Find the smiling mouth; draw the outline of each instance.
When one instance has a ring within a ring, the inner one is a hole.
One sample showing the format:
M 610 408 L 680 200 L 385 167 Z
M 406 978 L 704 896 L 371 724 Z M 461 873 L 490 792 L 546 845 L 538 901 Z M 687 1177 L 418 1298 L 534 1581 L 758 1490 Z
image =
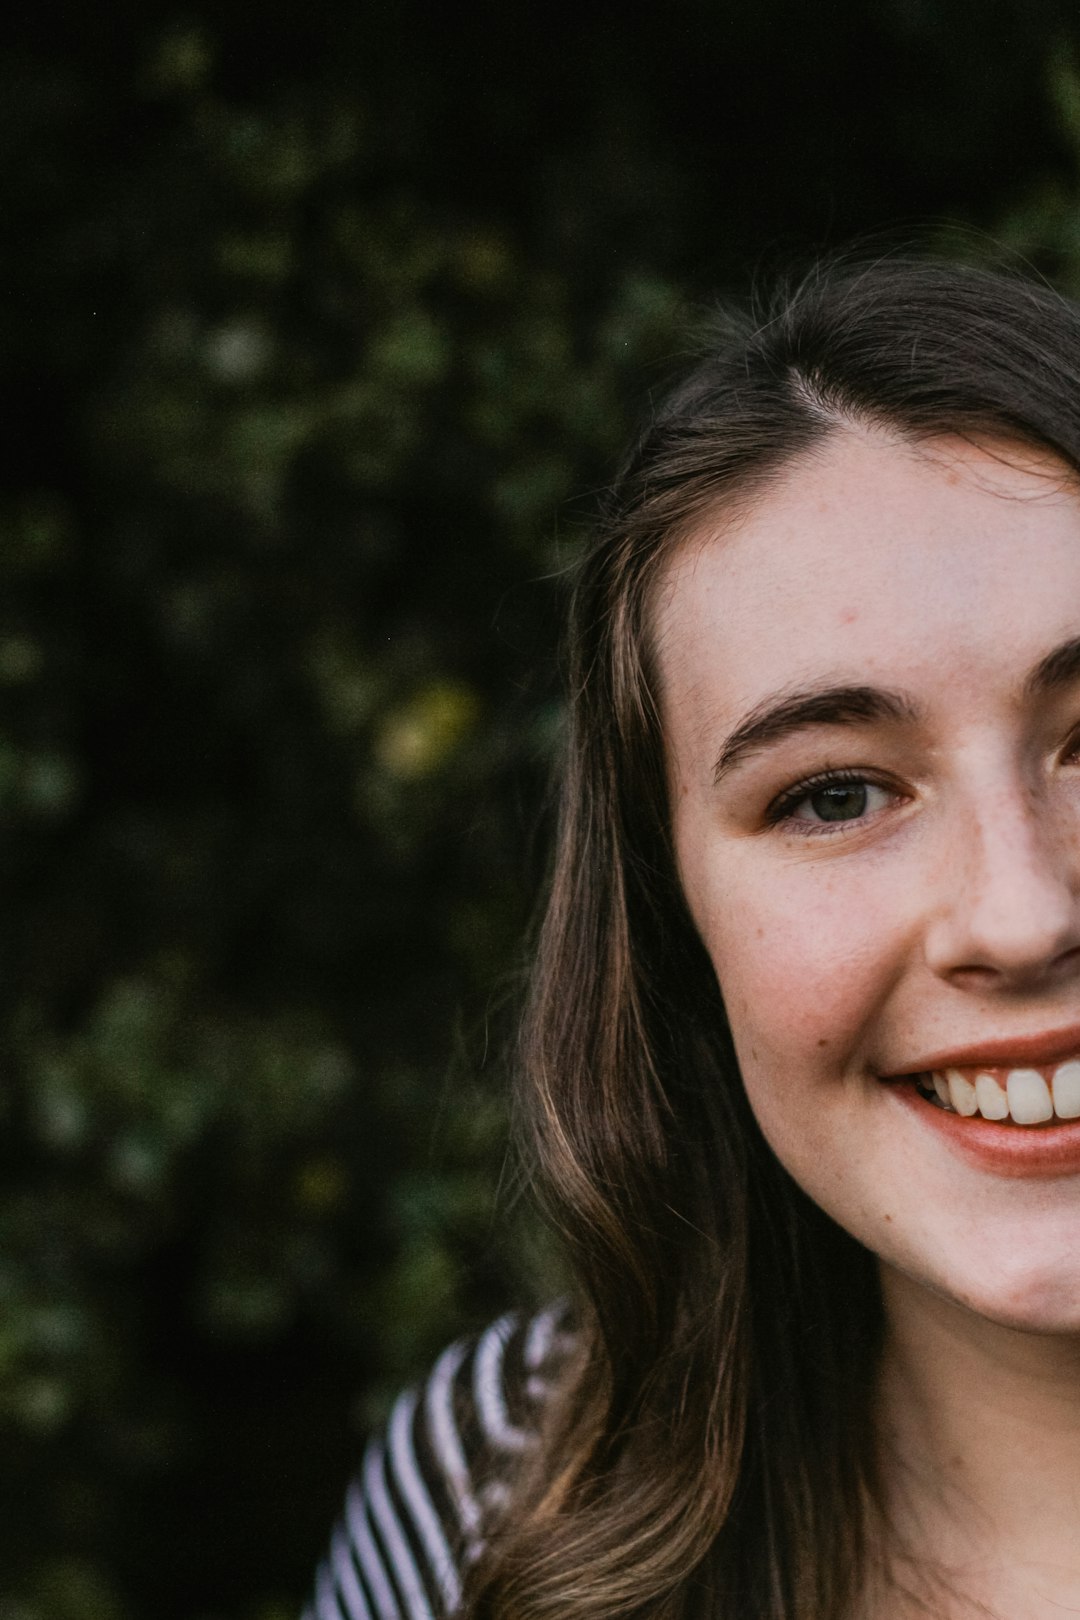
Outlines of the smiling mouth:
M 937 1070 L 912 1076 L 917 1092 L 936 1108 L 963 1118 L 976 1118 L 1024 1127 L 1043 1126 L 1080 1119 L 1080 1054 L 1051 1065 Z

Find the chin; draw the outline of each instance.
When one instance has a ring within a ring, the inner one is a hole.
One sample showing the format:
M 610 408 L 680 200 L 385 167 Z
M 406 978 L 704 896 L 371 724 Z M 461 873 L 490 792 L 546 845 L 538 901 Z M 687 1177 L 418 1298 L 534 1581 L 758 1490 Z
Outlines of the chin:
M 978 1279 L 974 1287 L 948 1287 L 944 1293 L 990 1323 L 1020 1332 L 1043 1335 L 1080 1335 L 1080 1256 L 1052 1265 L 1037 1265 L 1019 1258 L 999 1265 L 993 1274 Z

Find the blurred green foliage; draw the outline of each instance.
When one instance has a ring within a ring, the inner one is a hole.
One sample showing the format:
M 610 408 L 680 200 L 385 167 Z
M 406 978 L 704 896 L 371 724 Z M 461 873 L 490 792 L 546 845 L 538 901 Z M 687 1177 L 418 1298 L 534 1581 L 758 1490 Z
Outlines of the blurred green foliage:
M 0 1620 L 282 1620 L 295 1610 L 359 1445 L 359 1431 L 448 1337 L 553 1279 L 504 1186 L 506 1038 L 545 848 L 548 770 L 560 723 L 554 652 L 562 574 L 631 422 L 683 349 L 688 318 L 709 287 L 746 284 L 761 258 L 919 217 L 958 251 L 983 252 L 983 226 L 1080 291 L 1080 92 L 1065 15 L 1050 5 L 844 4 L 823 15 L 781 0 L 751 8 L 685 0 L 628 29 L 622 10 L 439 11 L 415 3 L 364 16 L 324 0 L 306 7 L 129 8 L 26 18 L 23 42 L 0 59 L 5 247 L 3 484 L 0 494 L 0 860 L 5 881 L 0 1182 Z

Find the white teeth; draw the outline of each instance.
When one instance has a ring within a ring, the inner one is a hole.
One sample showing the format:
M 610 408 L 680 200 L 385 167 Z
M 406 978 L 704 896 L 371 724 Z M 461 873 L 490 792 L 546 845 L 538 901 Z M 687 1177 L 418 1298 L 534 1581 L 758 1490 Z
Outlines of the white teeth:
M 1064 1119 L 1072 1119 L 1080 1117 L 1080 1061 L 1072 1060 L 1061 1065 L 1054 1073 L 1052 1085 L 1054 1111 L 1057 1117 Z
M 931 1074 L 922 1084 L 929 1090 L 929 1082 L 939 1102 L 951 1111 L 967 1118 L 977 1113 L 986 1119 L 996 1121 L 1010 1120 L 1019 1125 L 1043 1124 L 1055 1118 L 1066 1120 L 1080 1119 L 1080 1061 L 1080 1057 L 1063 1063 L 1053 1070 L 1049 1082 L 1038 1069 L 1018 1067 L 1007 1072 L 1003 1087 L 992 1073 L 984 1072 L 976 1075 L 973 1083 L 957 1069 L 949 1069 Z
M 945 1077 L 947 1083 L 949 1100 L 954 1110 L 960 1115 L 971 1116 L 978 1111 L 975 1086 L 956 1070 L 947 1070 Z M 935 1074 L 935 1086 L 937 1078 Z
M 1023 1125 L 1039 1124 L 1053 1118 L 1054 1110 L 1049 1088 L 1039 1071 L 1032 1069 L 1016 1069 L 1010 1071 L 1007 1078 L 1007 1093 L 1008 1111 L 1014 1122 Z
M 974 1084 L 976 1100 L 979 1111 L 985 1119 L 997 1121 L 1005 1119 L 1010 1115 L 1007 1094 L 990 1074 L 977 1074 Z

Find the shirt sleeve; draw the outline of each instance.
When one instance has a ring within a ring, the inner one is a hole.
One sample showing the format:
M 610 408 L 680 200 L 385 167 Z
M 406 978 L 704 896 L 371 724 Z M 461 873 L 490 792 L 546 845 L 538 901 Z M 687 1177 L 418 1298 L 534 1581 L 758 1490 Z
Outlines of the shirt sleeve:
M 570 1342 L 561 1325 L 564 1307 L 557 1306 L 529 1319 L 507 1314 L 475 1339 L 450 1345 L 425 1381 L 397 1399 L 383 1434 L 370 1440 L 360 1469 L 347 1491 L 344 1508 L 316 1577 L 314 1594 L 301 1620 L 448 1620 L 460 1610 L 463 1575 L 484 1548 L 484 1526 L 505 1507 L 517 1465 L 536 1442 L 542 1407 L 551 1389 L 553 1364 Z

